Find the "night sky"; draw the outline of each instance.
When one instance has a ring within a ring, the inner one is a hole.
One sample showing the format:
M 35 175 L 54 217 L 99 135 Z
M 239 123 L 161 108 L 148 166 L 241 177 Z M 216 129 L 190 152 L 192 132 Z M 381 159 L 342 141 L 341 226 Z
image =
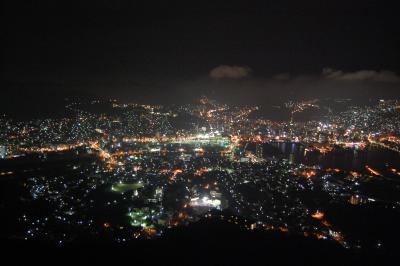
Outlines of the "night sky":
M 165 1 L 161 3 L 150 1 L 97 1 L 3 1 L 2 14 L 3 35 L 2 58 L 2 104 L 17 105 L 19 101 L 40 97 L 42 101 L 50 101 L 61 95 L 78 94 L 105 97 L 117 97 L 125 100 L 157 102 L 182 102 L 205 94 L 228 102 L 268 104 L 274 99 L 328 97 L 393 97 L 398 94 L 400 79 L 400 32 L 397 9 L 388 1 L 257 1 L 188 1 L 181 2 Z

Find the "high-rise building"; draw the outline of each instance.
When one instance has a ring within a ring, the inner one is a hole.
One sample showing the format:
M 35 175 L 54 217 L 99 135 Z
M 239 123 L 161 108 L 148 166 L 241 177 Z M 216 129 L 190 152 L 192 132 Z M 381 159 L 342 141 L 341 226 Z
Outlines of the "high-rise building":
M 291 153 L 290 155 L 289 153 L 289 157 L 288 161 L 290 164 L 294 164 L 295 162 L 295 158 L 293 153 Z
M 263 144 L 261 143 L 257 143 L 256 146 L 256 156 L 260 158 L 263 158 L 264 157 L 264 153 Z
M 0 159 L 5 159 L 7 155 L 7 147 L 5 146 L 0 145 Z

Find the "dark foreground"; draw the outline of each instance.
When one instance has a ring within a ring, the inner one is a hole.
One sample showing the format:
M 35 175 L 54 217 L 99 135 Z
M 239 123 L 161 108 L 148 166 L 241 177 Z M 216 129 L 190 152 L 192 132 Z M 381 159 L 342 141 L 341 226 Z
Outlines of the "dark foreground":
M 62 264 L 115 265 L 126 262 L 132 265 L 145 265 L 149 264 L 166 265 L 273 265 L 281 264 L 300 265 L 385 265 L 395 258 L 394 251 L 386 250 L 347 250 L 333 242 L 308 239 L 301 237 L 271 233 L 252 232 L 240 230 L 234 225 L 222 222 L 206 221 L 171 230 L 163 238 L 156 240 L 140 240 L 121 245 L 111 244 L 98 239 L 82 239 L 76 242 L 58 247 L 48 243 L 9 241 L 2 241 L 2 254 L 8 259 L 15 263 L 41 263 L 55 265 Z

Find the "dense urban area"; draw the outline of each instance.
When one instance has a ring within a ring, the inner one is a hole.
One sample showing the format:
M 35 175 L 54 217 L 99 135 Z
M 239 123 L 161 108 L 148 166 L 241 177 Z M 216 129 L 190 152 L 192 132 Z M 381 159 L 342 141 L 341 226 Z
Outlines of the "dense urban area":
M 194 104 L 162 106 L 127 103 L 116 101 L 65 99 L 65 117 L 21 121 L 2 115 L 0 119 L 0 207 L 3 223 L 9 229 L 1 231 L 1 238 L 25 241 L 46 241 L 60 245 L 80 241 L 104 240 L 119 243 L 140 239 L 162 238 L 165 233 L 175 227 L 184 227 L 202 220 L 222 220 L 248 231 L 271 231 L 337 243 L 345 249 L 388 249 L 400 234 L 395 229 L 400 209 L 400 102 L 392 100 L 371 101 L 368 105 L 354 105 L 350 99 L 319 99 L 297 102 L 287 102 L 273 108 L 285 114 L 285 120 L 266 119 L 262 108 L 257 106 L 231 106 L 203 97 Z

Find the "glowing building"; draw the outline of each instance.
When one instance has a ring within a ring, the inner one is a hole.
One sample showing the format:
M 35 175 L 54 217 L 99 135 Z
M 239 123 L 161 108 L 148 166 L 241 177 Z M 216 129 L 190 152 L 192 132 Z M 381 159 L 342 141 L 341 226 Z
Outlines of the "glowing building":
M 0 159 L 5 159 L 7 155 L 7 147 L 5 146 L 0 146 Z

